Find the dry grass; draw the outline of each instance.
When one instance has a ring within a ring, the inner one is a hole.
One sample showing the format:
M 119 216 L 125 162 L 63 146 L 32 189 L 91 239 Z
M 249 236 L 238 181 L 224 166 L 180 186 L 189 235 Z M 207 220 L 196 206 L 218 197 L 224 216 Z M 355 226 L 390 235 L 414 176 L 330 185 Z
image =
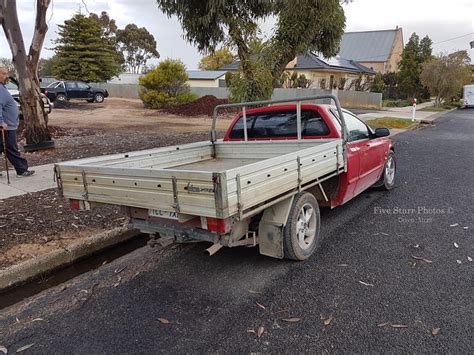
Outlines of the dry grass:
M 103 130 L 113 130 L 158 131 L 169 133 L 184 133 L 203 132 L 210 131 L 212 119 L 206 116 L 188 117 L 184 117 L 166 114 L 157 110 L 153 110 L 144 108 L 140 100 L 123 99 L 113 98 L 107 98 L 103 104 L 89 103 L 76 101 L 71 108 L 55 108 L 49 117 L 49 124 L 63 128 L 81 128 Z M 225 131 L 230 124 L 230 119 L 223 118 L 217 120 L 217 130 Z

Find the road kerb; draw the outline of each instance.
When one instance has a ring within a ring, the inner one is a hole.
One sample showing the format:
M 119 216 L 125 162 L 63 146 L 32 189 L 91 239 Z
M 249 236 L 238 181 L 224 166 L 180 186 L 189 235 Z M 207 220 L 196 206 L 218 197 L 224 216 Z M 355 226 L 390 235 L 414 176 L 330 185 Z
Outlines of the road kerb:
M 425 124 L 432 124 L 435 120 L 444 115 L 447 113 L 457 110 L 459 108 L 454 108 L 452 109 L 435 113 L 432 115 L 420 120 L 420 123 Z
M 85 258 L 105 249 L 131 239 L 139 235 L 139 232 L 121 227 L 109 231 L 103 232 L 67 246 L 67 247 L 47 253 L 0 271 L 0 293 L 18 285 L 23 284 L 41 275 L 67 266 L 81 259 Z

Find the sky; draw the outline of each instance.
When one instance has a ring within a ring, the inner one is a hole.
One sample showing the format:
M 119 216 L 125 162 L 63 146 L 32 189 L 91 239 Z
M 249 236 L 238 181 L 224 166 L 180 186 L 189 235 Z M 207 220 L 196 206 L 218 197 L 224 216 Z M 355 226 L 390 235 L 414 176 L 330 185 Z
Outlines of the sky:
M 469 42 L 474 40 L 474 0 L 452 0 L 448 2 L 443 0 L 354 0 L 344 6 L 347 32 L 372 30 L 393 29 L 398 26 L 403 29 L 404 42 L 406 43 L 414 31 L 421 37 L 427 35 L 433 40 L 433 54 L 448 53 L 458 50 L 467 50 L 474 63 L 474 49 L 470 49 Z M 78 12 L 84 13 L 107 11 L 111 18 L 115 19 L 119 28 L 123 28 L 129 23 L 134 23 L 140 27 L 146 27 L 155 38 L 160 55 L 160 59 L 171 58 L 181 59 L 189 70 L 196 69 L 201 55 L 195 47 L 184 40 L 181 26 L 176 18 L 169 18 L 159 10 L 154 0 L 53 0 L 47 15 L 48 30 L 42 55 L 46 58 L 52 56 L 54 52 L 50 49 L 55 45 L 51 42 L 57 35 L 58 30 L 57 26 Z M 25 41 L 25 45 L 29 47 L 33 31 L 35 12 L 35 0 L 16 0 L 20 23 Z M 3 33 L 0 29 L 0 57 L 11 57 L 11 53 Z M 268 19 L 260 23 L 264 35 L 271 36 L 274 19 Z

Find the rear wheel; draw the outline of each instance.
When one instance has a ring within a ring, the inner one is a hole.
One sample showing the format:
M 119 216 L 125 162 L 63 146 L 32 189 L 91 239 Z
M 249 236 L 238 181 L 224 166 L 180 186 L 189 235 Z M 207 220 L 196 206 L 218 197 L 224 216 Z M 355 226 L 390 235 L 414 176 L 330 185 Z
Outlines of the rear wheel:
M 94 96 L 94 101 L 98 103 L 102 103 L 104 100 L 104 95 L 100 93 L 96 93 Z
M 284 257 L 293 260 L 304 260 L 308 258 L 319 248 L 321 243 L 320 230 L 320 213 L 318 204 L 316 198 L 311 194 L 306 191 L 295 196 L 284 231 L 283 237 Z
M 56 100 L 59 103 L 64 103 L 68 100 L 67 99 L 66 95 L 62 94 L 57 94 L 55 102 Z
M 395 184 L 396 166 L 396 159 L 394 151 L 390 151 L 387 158 L 382 175 L 378 182 L 373 186 L 376 188 L 389 191 L 393 188 Z

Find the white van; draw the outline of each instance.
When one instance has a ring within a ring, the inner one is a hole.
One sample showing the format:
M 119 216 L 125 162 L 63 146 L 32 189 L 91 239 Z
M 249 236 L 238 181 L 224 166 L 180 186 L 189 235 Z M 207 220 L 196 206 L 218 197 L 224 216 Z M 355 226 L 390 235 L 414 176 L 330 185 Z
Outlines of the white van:
M 469 84 L 471 85 L 465 85 L 463 89 L 463 100 L 464 106 L 465 108 L 470 107 L 474 107 L 474 84 Z

